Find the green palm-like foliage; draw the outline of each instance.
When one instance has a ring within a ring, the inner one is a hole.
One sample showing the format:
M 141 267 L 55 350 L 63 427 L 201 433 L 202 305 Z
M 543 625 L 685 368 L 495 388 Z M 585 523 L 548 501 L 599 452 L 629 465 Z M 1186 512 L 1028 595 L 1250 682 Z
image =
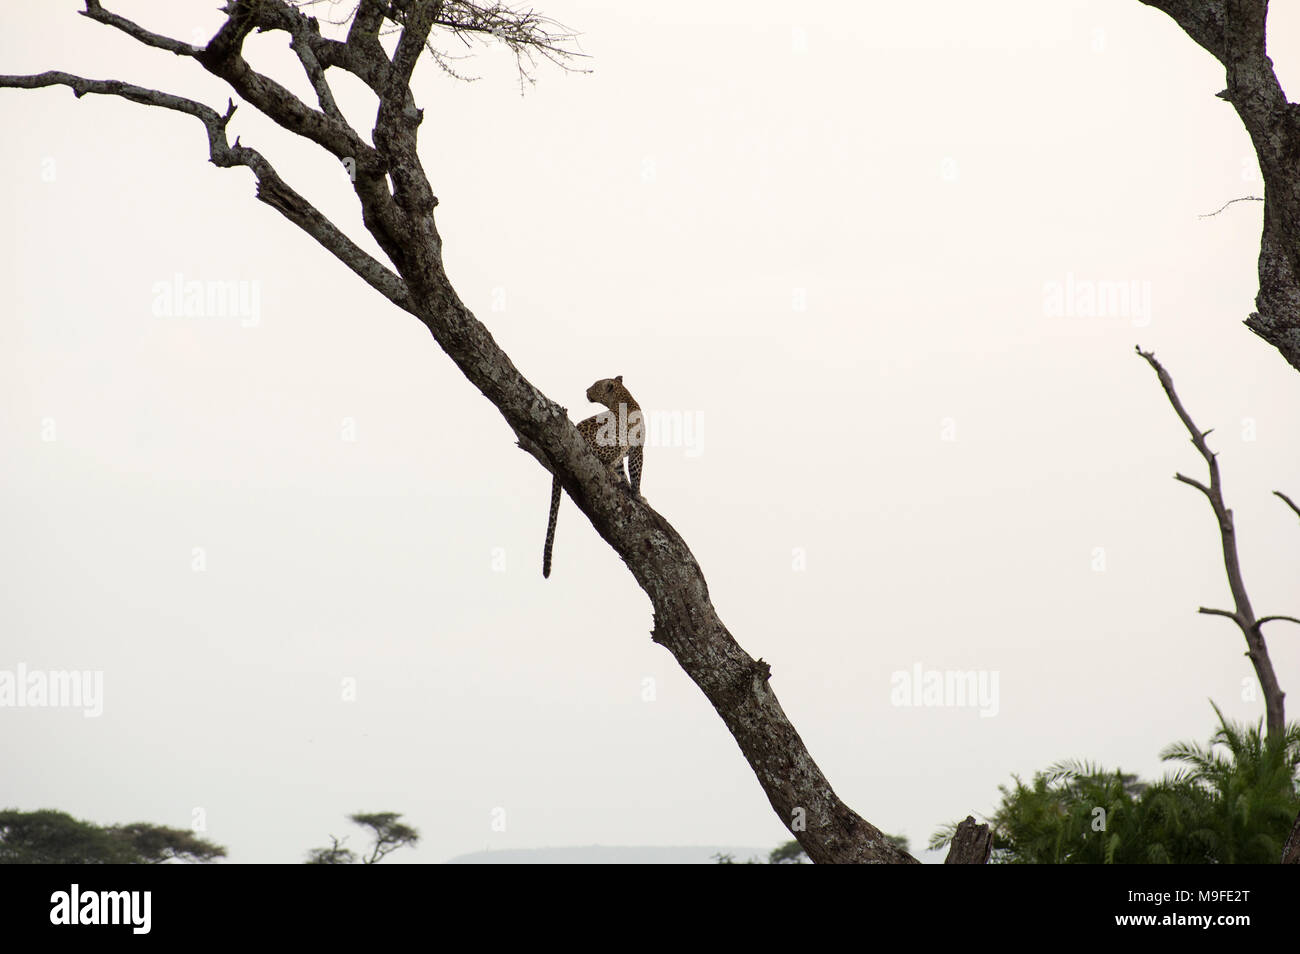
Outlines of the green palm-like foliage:
M 1014 776 L 1014 790 L 1001 785 L 1002 805 L 992 819 L 995 843 L 994 861 L 1002 863 L 1127 863 L 1143 861 L 1143 844 L 1137 834 L 1141 830 L 1143 785 L 1133 775 L 1107 770 L 1088 762 L 1069 761 L 1057 763 L 1034 776 L 1031 785 Z
M 993 862 L 1059 864 L 1276 863 L 1300 806 L 1296 775 L 1300 762 L 1300 726 L 1291 725 L 1283 739 L 1268 741 L 1259 725 L 1250 727 L 1229 722 L 1215 705 L 1219 725 L 1206 748 L 1193 743 L 1176 743 L 1162 751 L 1163 760 L 1182 764 L 1178 771 L 1153 784 L 1142 783 L 1136 776 L 1078 760 L 1061 761 L 1036 774 L 1028 785 L 1015 775 L 1012 786 L 999 786 L 1002 802 L 990 821 L 994 837 Z M 931 838 L 931 849 L 943 848 L 951 838 L 956 824 L 946 826 Z
M 1164 760 L 1182 763 L 1184 768 L 1170 781 L 1181 784 L 1188 797 L 1178 808 L 1185 833 L 1213 860 L 1222 863 L 1278 863 L 1284 841 L 1300 808 L 1300 793 L 1297 789 L 1296 770 L 1300 763 L 1300 725 L 1291 724 L 1281 739 L 1269 739 L 1262 730 L 1262 722 L 1252 726 L 1229 722 L 1215 705 L 1220 724 L 1205 748 L 1193 743 L 1175 743 L 1161 752 Z

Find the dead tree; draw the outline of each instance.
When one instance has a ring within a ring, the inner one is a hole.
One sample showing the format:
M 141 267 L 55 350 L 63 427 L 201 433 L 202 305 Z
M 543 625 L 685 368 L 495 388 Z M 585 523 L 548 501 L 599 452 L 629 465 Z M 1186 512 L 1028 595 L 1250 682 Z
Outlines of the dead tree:
M 354 243 L 281 176 L 258 150 L 226 137 L 235 102 L 222 112 L 189 98 L 116 80 L 90 79 L 64 72 L 0 77 L 0 86 L 26 89 L 65 85 L 79 98 L 88 93 L 109 95 L 195 117 L 206 129 L 210 161 L 222 168 L 247 167 L 257 180 L 256 197 L 293 223 L 392 303 L 420 320 L 470 383 L 497 408 L 524 448 L 558 478 L 575 503 L 627 566 L 653 606 L 653 640 L 667 648 L 716 709 L 748 761 L 775 812 L 815 863 L 912 863 L 916 862 L 838 798 L 782 709 L 769 683 L 770 667 L 741 649 L 715 612 L 701 568 L 678 532 L 644 501 L 621 489 L 581 436 L 563 408 L 534 387 L 458 297 L 443 269 L 442 240 L 433 216 L 438 200 L 417 154 L 417 136 L 423 116 L 410 85 L 412 73 L 437 31 L 504 42 L 519 56 L 564 57 L 563 36 L 550 32 L 547 20 L 495 4 L 480 5 L 459 0 L 360 0 L 342 40 L 324 36 L 317 21 L 286 0 L 230 0 L 223 9 L 226 19 L 207 45 L 194 45 L 155 33 L 88 0 L 82 14 L 145 45 L 189 60 L 226 83 L 241 100 L 287 130 L 309 140 L 349 170 L 365 227 L 389 261 L 380 262 Z M 242 54 L 243 43 L 252 31 L 284 32 L 315 94 L 315 106 L 252 67 Z M 371 142 L 352 127 L 336 103 L 329 81 L 330 70 L 347 71 L 365 84 L 379 103 Z M 392 31 L 391 56 L 379 37 Z
M 1227 87 L 1216 94 L 1233 106 L 1251 138 L 1265 184 L 1264 219 L 1258 262 L 1259 289 L 1256 300 L 1257 311 L 1246 317 L 1245 325 L 1276 348 L 1294 368 L 1300 370 L 1300 169 L 1295 161 L 1300 152 L 1300 104 L 1288 103 L 1266 51 L 1267 0 L 1140 0 L 1167 13 L 1194 40 L 1225 67 Z
M 973 816 L 967 816 L 955 829 L 950 845 L 950 850 L 944 864 L 987 864 L 991 858 L 993 846 L 993 838 L 990 825 L 977 823 Z
M 1270 740 L 1282 740 L 1285 734 L 1284 694 L 1277 680 L 1261 628 L 1264 623 L 1280 620 L 1300 623 L 1300 619 L 1288 616 L 1273 615 L 1260 618 L 1256 617 L 1244 585 L 1236 543 L 1233 515 L 1224 502 L 1216 453 L 1209 450 L 1205 439 L 1212 431 L 1200 431 L 1195 425 L 1176 394 L 1171 377 L 1153 355 L 1138 348 L 1136 352 L 1150 364 L 1176 413 L 1190 434 L 1192 442 L 1206 462 L 1209 472 L 1209 485 L 1179 473 L 1174 478 L 1197 489 L 1205 496 L 1213 511 L 1219 528 L 1225 568 L 1234 605 L 1234 610 L 1199 607 L 1198 613 L 1228 617 L 1240 628 L 1248 647 L 1247 654 L 1255 670 L 1265 701 L 1267 736 Z

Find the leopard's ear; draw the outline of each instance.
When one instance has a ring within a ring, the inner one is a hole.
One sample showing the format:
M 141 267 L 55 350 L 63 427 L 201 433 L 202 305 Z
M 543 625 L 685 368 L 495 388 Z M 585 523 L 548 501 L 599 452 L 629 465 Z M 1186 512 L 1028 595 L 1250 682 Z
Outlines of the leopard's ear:
M 614 380 L 620 384 L 622 383 L 622 376 L 620 375 L 616 376 Z

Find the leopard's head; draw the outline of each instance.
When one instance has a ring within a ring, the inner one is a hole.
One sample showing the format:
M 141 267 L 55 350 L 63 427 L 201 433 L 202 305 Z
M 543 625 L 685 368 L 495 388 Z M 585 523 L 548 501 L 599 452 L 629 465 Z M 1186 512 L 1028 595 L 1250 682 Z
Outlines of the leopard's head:
M 586 396 L 589 401 L 605 404 L 608 407 L 615 407 L 624 392 L 621 375 L 616 377 L 598 380 L 587 389 Z

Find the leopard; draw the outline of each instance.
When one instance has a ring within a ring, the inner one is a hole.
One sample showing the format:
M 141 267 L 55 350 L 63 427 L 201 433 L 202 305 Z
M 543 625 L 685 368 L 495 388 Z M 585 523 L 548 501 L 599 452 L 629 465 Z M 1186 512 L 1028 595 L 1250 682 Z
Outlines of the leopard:
M 644 421 L 640 406 L 623 384 L 622 375 L 598 380 L 587 389 L 586 396 L 589 401 L 602 404 L 608 409 L 579 422 L 576 427 L 602 462 L 609 468 L 621 485 L 639 498 L 643 465 L 644 439 Z M 543 562 L 543 578 L 549 578 L 552 564 L 552 554 L 562 488 L 559 476 L 554 476 Z M 628 468 L 624 472 L 624 459 Z

